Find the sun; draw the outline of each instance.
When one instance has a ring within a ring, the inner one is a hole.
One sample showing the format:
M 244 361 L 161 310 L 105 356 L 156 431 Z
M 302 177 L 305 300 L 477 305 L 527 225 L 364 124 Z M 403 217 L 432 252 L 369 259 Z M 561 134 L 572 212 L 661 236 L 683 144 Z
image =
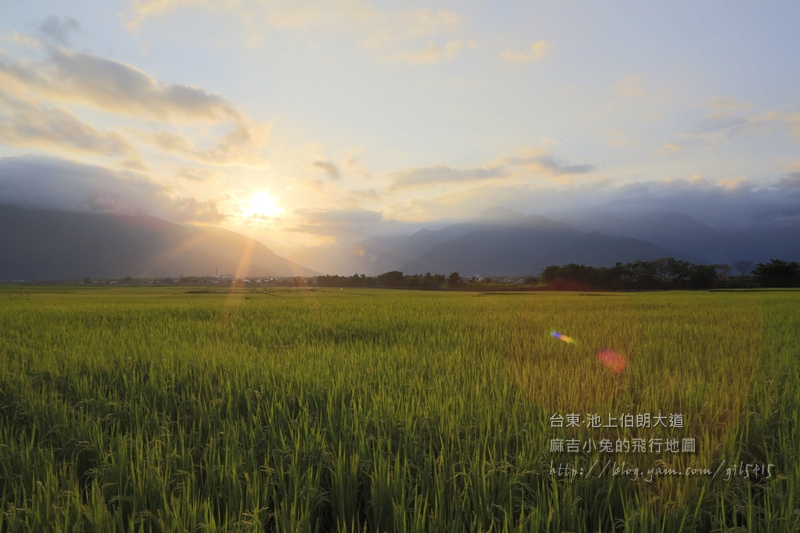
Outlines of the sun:
M 286 210 L 276 204 L 273 196 L 268 191 L 264 190 L 253 194 L 247 201 L 241 203 L 241 210 L 244 217 L 249 218 L 253 217 L 264 218 L 272 218 L 281 214 Z

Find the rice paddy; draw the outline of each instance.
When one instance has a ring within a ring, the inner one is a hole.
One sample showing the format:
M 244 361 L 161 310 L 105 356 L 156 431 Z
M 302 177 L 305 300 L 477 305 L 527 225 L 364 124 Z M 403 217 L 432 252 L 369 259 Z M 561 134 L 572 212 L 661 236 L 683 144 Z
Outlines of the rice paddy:
M 641 531 L 799 531 L 800 522 L 800 291 L 498 294 L 335 289 L 187 293 L 187 288 L 101 288 L 5 287 L 0 294 L 0 531 L 264 532 Z M 625 360 L 613 370 L 601 361 L 610 350 Z M 573 342 L 553 337 L 556 330 Z

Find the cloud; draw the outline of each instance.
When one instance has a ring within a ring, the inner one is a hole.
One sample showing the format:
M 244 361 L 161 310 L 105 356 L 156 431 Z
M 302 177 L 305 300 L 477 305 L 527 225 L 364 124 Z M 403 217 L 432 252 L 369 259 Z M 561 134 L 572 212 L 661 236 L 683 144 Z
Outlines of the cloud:
M 462 24 L 462 17 L 456 13 L 444 10 L 418 9 L 412 11 L 404 10 L 392 13 L 378 10 L 368 0 L 331 0 L 324 2 L 313 0 L 297 0 L 290 2 L 267 2 L 256 0 L 134 0 L 128 13 L 120 13 L 120 19 L 129 30 L 136 32 L 147 19 L 181 9 L 202 9 L 210 12 L 227 11 L 236 14 L 247 23 L 251 30 L 264 32 L 264 28 L 298 29 L 313 29 L 318 30 L 326 28 L 358 30 L 368 33 L 370 41 L 402 41 L 418 35 L 455 31 Z
M 749 183 L 746 177 L 741 176 L 739 177 L 728 178 L 717 180 L 717 185 L 723 189 L 730 191 L 733 191 L 742 187 L 748 187 Z
M 513 166 L 521 166 L 532 172 L 546 176 L 551 178 L 592 172 L 596 168 L 592 165 L 588 164 L 565 164 L 555 159 L 549 152 L 541 150 L 529 150 L 530 155 L 509 157 L 502 160 L 505 164 Z
M 437 46 L 433 41 L 429 41 L 426 47 L 422 50 L 414 51 L 408 49 L 385 56 L 382 61 L 392 63 L 402 63 L 411 65 L 426 64 L 438 64 L 455 57 L 456 55 L 465 45 L 459 40 L 451 40 L 443 47 Z
M 38 24 L 36 28 L 37 32 L 43 39 L 59 45 L 66 46 L 70 46 L 70 35 L 82 29 L 78 21 L 70 17 L 60 17 L 55 15 L 51 15 Z
M 800 190 L 800 172 L 792 172 L 788 173 L 781 177 L 777 184 L 778 188 L 796 189 Z
M 660 156 L 674 154 L 686 148 L 694 147 L 711 146 L 736 136 L 757 131 L 756 120 L 750 117 L 743 117 L 727 111 L 720 111 L 709 114 L 688 130 L 670 141 L 665 142 L 660 148 L 650 153 Z M 733 108 L 733 104 L 723 102 L 710 104 L 716 108 L 728 107 Z
M 655 150 L 651 151 L 652 154 L 658 156 L 668 156 L 679 152 L 690 146 L 695 146 L 701 143 L 697 140 L 691 140 L 686 138 L 683 138 L 663 143 L 662 146 Z
M 82 121 L 68 111 L 58 108 L 38 107 L 31 104 L 0 93 L 0 142 L 12 145 L 36 148 L 74 151 L 112 157 L 127 157 L 133 160 L 139 158 L 136 152 L 117 132 L 102 132 Z
M 626 77 L 619 83 L 615 84 L 614 89 L 618 95 L 629 97 L 637 97 L 643 95 L 643 91 L 640 86 L 642 81 L 640 76 L 633 76 L 631 77 Z
M 745 227 L 783 224 L 786 214 L 800 206 L 800 188 L 792 188 L 792 176 L 788 175 L 772 184 L 760 185 L 741 177 L 710 180 L 696 176 L 691 179 L 678 179 L 663 181 L 648 181 L 631 183 L 616 187 L 599 188 L 592 186 L 577 187 L 571 190 L 569 195 L 556 195 L 546 200 L 545 208 L 549 213 L 590 212 L 612 212 L 618 215 L 638 215 L 666 211 L 683 213 L 714 227 Z M 545 206 L 543 202 L 537 198 L 537 204 Z
M 542 60 L 546 53 L 553 46 L 545 40 L 540 40 L 533 43 L 530 48 L 530 52 L 517 52 L 505 51 L 500 54 L 500 57 L 509 63 L 527 63 Z
M 150 144 L 197 162 L 219 165 L 241 165 L 264 168 L 267 163 L 253 151 L 265 144 L 272 124 L 254 121 L 221 96 L 209 93 L 199 88 L 175 83 L 161 83 L 133 66 L 90 54 L 50 48 L 45 58 L 37 62 L 12 60 L 0 55 L 0 96 L 4 93 L 6 102 L 15 97 L 20 101 L 40 98 L 85 104 L 116 116 L 130 116 L 147 122 L 158 121 L 165 125 L 177 126 L 190 124 L 234 126 L 230 133 L 200 148 L 179 133 L 160 132 L 143 135 Z M 75 139 L 65 139 L 64 144 L 95 151 L 104 148 L 99 141 L 104 140 L 106 148 L 130 149 L 115 133 L 103 134 L 87 124 L 81 129 L 76 118 L 67 111 L 56 109 L 39 113 L 39 120 L 48 122 L 49 126 L 36 133 L 41 139 L 54 139 L 67 129 L 80 133 Z M 23 107 L 11 114 L 20 115 Z M 24 112 L 32 114 L 29 104 Z
M 255 137 L 266 138 L 270 124 L 266 124 L 246 126 L 238 123 L 233 131 L 205 148 L 198 148 L 193 141 L 182 134 L 162 130 L 155 132 L 137 132 L 139 136 L 164 151 L 179 155 L 186 159 L 200 163 L 221 166 L 241 165 L 253 168 L 268 168 L 267 162 L 252 150 L 252 146 L 258 146 L 263 142 Z
M 197 200 L 193 198 L 177 198 L 172 196 L 169 189 L 135 173 L 114 171 L 107 168 L 46 157 L 21 156 L 0 158 L 0 203 L 22 207 L 55 209 L 79 212 L 102 212 L 132 215 L 145 214 L 180 222 L 199 222 L 218 223 L 224 219 L 213 202 Z
M 284 228 L 289 231 L 333 237 L 337 239 L 353 239 L 375 230 L 384 220 L 382 213 L 361 209 L 323 210 L 319 209 L 298 209 L 293 213 L 302 222 L 292 227 Z
M 219 173 L 206 169 L 188 166 L 181 168 L 177 175 L 190 181 L 197 183 L 207 182 L 215 178 L 219 177 Z
M 331 162 L 327 161 L 317 160 L 311 165 L 314 167 L 323 169 L 332 180 L 341 180 L 342 176 L 341 172 L 338 167 Z
M 358 175 L 365 178 L 371 178 L 371 174 L 362 167 L 358 158 L 354 156 L 346 159 L 345 165 L 350 172 Z
M 267 163 L 254 152 L 268 140 L 271 124 L 254 121 L 222 97 L 192 86 L 170 83 L 160 83 L 133 66 L 94 55 L 50 48 L 47 57 L 37 63 L 13 61 L 0 56 L 0 86 L 20 99 L 42 98 L 85 104 L 117 116 L 130 116 L 147 122 L 158 121 L 165 125 L 177 126 L 190 124 L 234 126 L 231 132 L 199 148 L 181 133 L 163 131 L 140 135 L 153 145 L 193 161 L 217 165 L 241 165 L 263 168 Z M 117 134 L 103 134 L 85 123 L 80 129 L 77 118 L 62 110 L 51 110 L 46 113 L 40 112 L 40 119 L 50 122 L 49 128 L 41 128 L 37 135 L 43 139 L 54 139 L 69 129 L 80 134 L 75 139 L 65 139 L 65 144 L 92 150 L 108 149 L 131 150 Z M 24 107 L 31 114 L 30 107 Z
M 689 130 L 689 135 L 702 135 L 715 134 L 730 137 L 745 130 L 745 129 L 751 122 L 744 118 L 726 113 L 715 113 L 707 116 L 698 124 Z
M 373 189 L 369 189 L 367 190 L 358 190 L 348 191 L 350 195 L 354 198 L 361 200 L 377 201 L 381 199 L 377 192 Z
M 751 103 L 738 100 L 735 97 L 722 95 L 723 96 L 717 96 L 710 99 L 706 102 L 706 105 L 717 112 L 725 112 L 730 113 L 732 112 L 743 111 L 751 107 Z
M 393 191 L 405 188 L 454 183 L 464 183 L 505 177 L 509 174 L 500 166 L 461 169 L 440 165 L 436 165 L 431 167 L 409 168 L 387 174 L 391 181 L 390 190 Z
M 172 83 L 159 83 L 144 72 L 131 65 L 91 54 L 60 49 L 50 49 L 46 58 L 38 63 L 22 63 L 0 57 L 0 79 L 7 87 L 14 86 L 24 93 L 34 90 L 50 97 L 64 100 L 77 101 L 117 114 L 128 115 L 150 119 L 187 121 L 242 122 L 242 114 L 221 96 L 209 93 L 197 87 Z
M 463 18 L 455 12 L 444 10 L 421 9 L 388 11 L 377 9 L 373 3 L 366 0 L 331 0 L 324 2 L 305 0 L 269 2 L 253 0 L 135 0 L 127 12 L 120 14 L 121 21 L 131 31 L 136 32 L 148 19 L 183 9 L 199 9 L 214 13 L 222 11 L 231 13 L 242 21 L 246 29 L 244 37 L 250 46 L 258 43 L 266 31 L 273 29 L 300 31 L 313 31 L 316 38 L 326 33 L 337 39 L 350 38 L 385 60 L 410 64 L 430 64 L 452 59 L 464 44 L 453 36 L 463 27 Z M 386 53 L 405 44 L 418 44 L 418 40 L 442 35 L 450 40 L 443 46 L 429 44 L 427 48 L 406 47 L 400 51 Z
M 772 111 L 763 115 L 751 117 L 754 122 L 776 122 L 788 126 L 792 136 L 793 136 L 800 142 L 800 112 L 778 111 Z
M 601 137 L 617 147 L 623 147 L 634 146 L 638 144 L 638 141 L 632 139 L 630 135 L 622 131 L 616 130 L 609 130 L 599 135 Z

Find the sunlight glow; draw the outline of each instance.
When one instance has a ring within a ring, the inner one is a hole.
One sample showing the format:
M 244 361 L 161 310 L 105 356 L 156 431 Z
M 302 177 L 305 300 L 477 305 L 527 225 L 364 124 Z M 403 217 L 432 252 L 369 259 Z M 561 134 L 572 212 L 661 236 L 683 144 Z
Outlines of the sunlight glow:
M 262 218 L 273 218 L 283 213 L 285 209 L 277 205 L 273 196 L 265 190 L 254 194 L 246 202 L 240 202 L 240 206 L 243 216 L 249 218 L 253 217 Z

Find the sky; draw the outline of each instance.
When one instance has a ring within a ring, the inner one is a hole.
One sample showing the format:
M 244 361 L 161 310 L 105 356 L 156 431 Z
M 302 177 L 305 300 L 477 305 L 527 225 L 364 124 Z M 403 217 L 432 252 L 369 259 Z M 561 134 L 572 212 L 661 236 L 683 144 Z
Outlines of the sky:
M 218 225 L 250 236 L 287 256 L 302 247 L 349 243 L 371 236 L 407 233 L 469 219 L 498 204 L 525 214 L 572 218 L 593 212 L 636 213 L 677 210 L 715 227 L 800 224 L 800 3 L 725 1 L 689 2 L 546 1 L 446 2 L 338 0 L 195 0 L 73 1 L 0 0 L 0 204 L 157 216 L 180 223 Z

